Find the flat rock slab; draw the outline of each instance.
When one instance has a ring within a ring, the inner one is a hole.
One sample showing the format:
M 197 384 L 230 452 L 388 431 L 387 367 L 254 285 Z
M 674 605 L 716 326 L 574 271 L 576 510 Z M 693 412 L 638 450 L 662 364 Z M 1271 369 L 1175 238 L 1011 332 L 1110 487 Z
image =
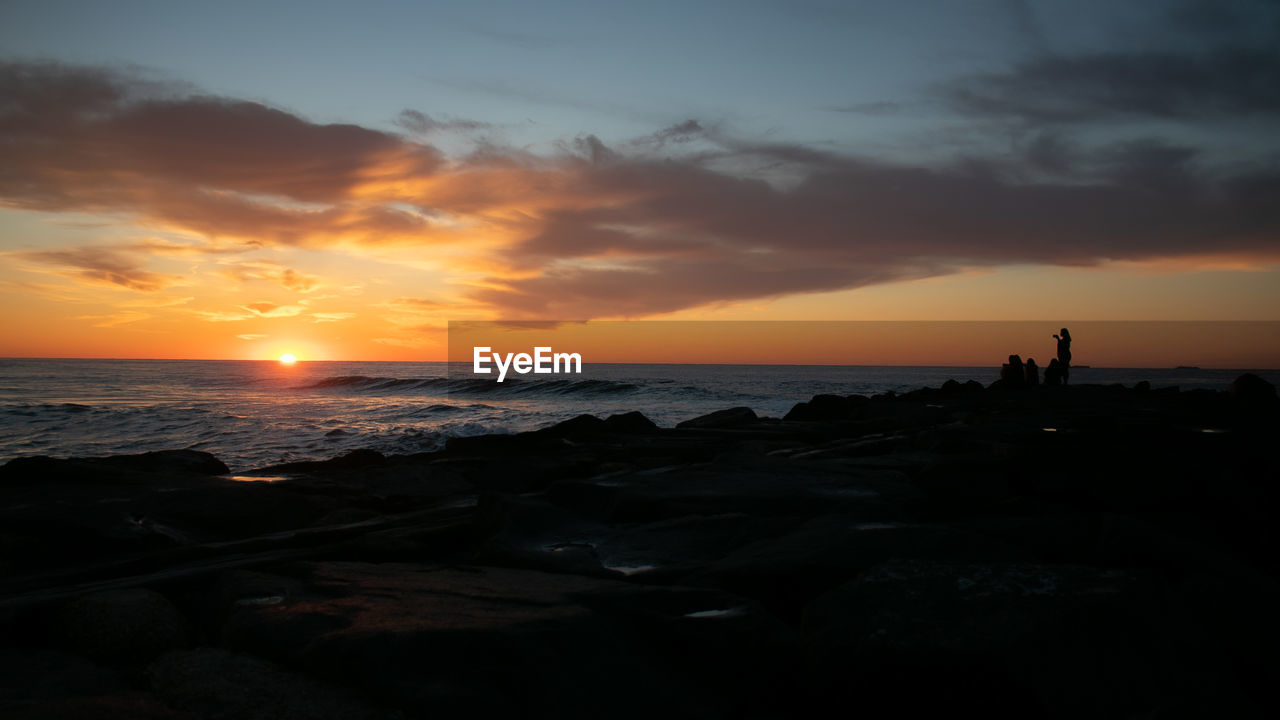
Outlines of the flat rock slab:
M 980 702 L 990 717 L 1074 717 L 1257 716 L 1253 706 L 1225 672 L 1226 658 L 1191 625 L 1182 624 L 1176 632 L 1168 632 L 1182 612 L 1155 574 L 1125 570 L 1018 562 L 944 562 L 901 560 L 885 563 L 813 602 L 806 612 L 804 629 L 815 647 L 813 674 L 818 696 L 847 695 L 870 707 L 928 713 Z
M 974 532 L 933 524 L 871 520 L 857 515 L 831 514 L 809 520 L 785 535 L 759 540 L 738 549 L 686 580 L 689 584 L 714 586 L 755 598 L 785 619 L 796 620 L 806 604 L 818 596 L 887 561 L 895 559 L 937 560 L 1016 560 L 1025 558 L 1027 554 L 1016 547 Z
M 226 644 L 305 669 L 312 674 L 354 688 L 374 700 L 414 716 L 501 713 L 571 717 L 725 716 L 754 703 L 768 702 L 769 684 L 762 678 L 775 675 L 793 635 L 778 622 L 740 598 L 713 590 L 644 587 L 616 581 L 500 568 L 334 562 L 301 564 L 308 595 L 272 606 L 241 606 L 225 624 L 222 634 Z M 726 686 L 740 683 L 743 688 L 730 693 Z
M 173 652 L 160 658 L 148 668 L 147 674 L 154 693 L 170 707 L 205 718 L 234 718 L 238 720 L 391 720 L 399 714 L 379 707 L 351 692 L 329 686 L 303 674 L 286 670 L 270 662 L 213 648 L 200 648 L 193 650 Z

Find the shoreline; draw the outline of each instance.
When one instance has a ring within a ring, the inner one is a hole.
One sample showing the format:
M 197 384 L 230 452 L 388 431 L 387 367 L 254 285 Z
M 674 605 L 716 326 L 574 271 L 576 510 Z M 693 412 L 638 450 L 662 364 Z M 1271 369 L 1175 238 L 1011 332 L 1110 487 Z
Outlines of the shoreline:
M 1273 387 L 1246 380 L 1235 392 L 1079 386 L 1022 391 L 956 383 L 894 395 L 813 397 L 777 420 L 734 407 L 660 429 L 638 413 L 578 417 L 535 432 L 454 438 L 440 452 L 386 456 L 370 451 L 237 473 L 256 482 L 229 482 L 220 460 L 191 450 L 93 459 L 18 458 L 0 467 L 4 561 L 0 592 L 1 659 L 14 678 L 27 677 L 18 657 L 39 656 L 41 673 L 66 679 L 60 692 L 12 684 L 0 707 L 34 714 L 73 707 L 91 713 L 129 701 L 159 717 L 258 704 L 298 714 L 320 699 L 356 718 L 491 710 L 584 717 L 601 715 L 805 716 L 834 701 L 874 711 L 951 711 L 957 703 L 983 703 L 997 717 L 1114 716 L 1174 711 L 1264 716 L 1278 709 L 1270 687 L 1279 635 L 1268 620 L 1280 595 L 1280 539 L 1271 528 L 1280 509 L 1280 463 L 1271 449 L 1280 418 Z M 218 677 L 255 677 L 241 688 Z M 635 699 L 634 687 L 662 688 Z

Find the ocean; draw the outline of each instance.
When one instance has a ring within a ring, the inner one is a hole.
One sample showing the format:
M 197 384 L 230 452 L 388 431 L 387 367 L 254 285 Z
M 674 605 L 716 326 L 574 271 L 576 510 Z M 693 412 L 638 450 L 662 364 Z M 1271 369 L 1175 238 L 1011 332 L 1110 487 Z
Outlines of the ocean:
M 0 359 L 0 463 L 21 455 L 90 456 L 188 448 L 211 452 L 236 472 L 299 460 L 326 459 L 362 447 L 390 454 L 423 452 L 440 448 L 448 437 L 539 429 L 583 413 L 601 416 L 638 410 L 663 427 L 719 409 L 746 405 L 762 416 L 781 417 L 795 404 L 820 393 L 867 394 L 940 386 L 945 380 L 993 382 L 1000 370 L 990 367 L 920 367 L 590 364 L 583 375 L 509 378 L 503 383 L 473 379 L 444 363 L 364 362 L 300 362 L 290 366 L 268 361 Z M 1241 370 L 1073 368 L 1071 383 L 1132 384 L 1145 379 L 1157 387 L 1225 389 Z M 1274 384 L 1280 384 L 1280 371 L 1257 371 Z

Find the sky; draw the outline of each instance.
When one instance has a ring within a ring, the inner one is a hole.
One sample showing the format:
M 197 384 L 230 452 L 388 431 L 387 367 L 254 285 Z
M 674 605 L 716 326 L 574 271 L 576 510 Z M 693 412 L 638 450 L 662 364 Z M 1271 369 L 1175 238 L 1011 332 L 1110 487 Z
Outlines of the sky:
M 269 359 L 290 351 L 303 359 L 444 360 L 448 321 L 600 320 L 937 321 L 1045 321 L 1048 327 L 1087 321 L 1280 321 L 1280 4 L 1273 2 L 975 0 L 971 2 L 381 2 L 80 2 L 1 0 L 0 28 L 0 356 Z M 1267 338 L 1228 355 L 1256 367 L 1280 366 L 1275 337 Z

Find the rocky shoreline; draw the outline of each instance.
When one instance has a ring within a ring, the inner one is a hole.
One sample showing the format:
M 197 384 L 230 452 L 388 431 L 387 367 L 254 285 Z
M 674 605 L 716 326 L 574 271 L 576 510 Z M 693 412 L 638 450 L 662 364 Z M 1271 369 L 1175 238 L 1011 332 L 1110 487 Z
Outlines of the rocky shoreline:
M 20 458 L 0 467 L 0 709 L 6 717 L 253 718 L 413 718 L 501 713 L 532 717 L 810 717 L 828 708 L 913 715 L 971 707 L 995 717 L 1263 717 L 1280 715 L 1280 630 L 1272 618 L 1280 600 L 1280 459 L 1275 451 L 1280 415 L 1274 387 L 1245 375 L 1224 392 L 1092 386 L 1017 389 L 953 383 L 900 395 L 815 397 L 774 420 L 737 407 L 661 429 L 636 412 L 603 419 L 586 415 L 537 432 L 455 439 L 441 452 L 389 457 L 362 450 L 332 460 L 267 467 L 233 479 L 219 460 L 194 450 L 82 459 Z

